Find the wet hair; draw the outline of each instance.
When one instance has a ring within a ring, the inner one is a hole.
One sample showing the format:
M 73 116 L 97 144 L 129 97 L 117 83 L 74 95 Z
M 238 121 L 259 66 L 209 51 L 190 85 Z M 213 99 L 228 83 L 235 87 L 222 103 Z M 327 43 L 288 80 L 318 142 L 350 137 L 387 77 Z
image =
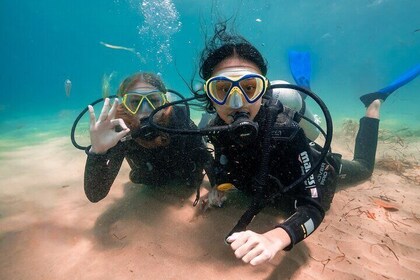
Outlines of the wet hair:
M 143 72 L 141 73 L 136 73 L 124 79 L 122 83 L 121 83 L 117 92 L 118 97 L 119 96 L 123 96 L 127 91 L 131 90 L 134 85 L 139 82 L 143 82 L 151 85 L 156 88 L 160 91 L 164 93 L 168 92 L 163 82 L 159 76 L 153 73 Z
M 266 75 L 267 71 L 267 63 L 259 51 L 248 41 L 240 35 L 232 34 L 227 33 L 226 28 L 227 29 L 226 23 L 220 23 L 215 25 L 215 34 L 211 39 L 207 41 L 204 49 L 201 54 L 199 67 L 200 71 L 200 76 L 205 80 L 209 79 L 214 69 L 219 63 L 225 59 L 235 55 L 243 59 L 254 63 L 260 70 L 263 75 Z
M 207 80 L 211 77 L 212 73 L 217 65 L 222 61 L 230 57 L 236 56 L 243 59 L 254 63 L 259 69 L 264 76 L 267 74 L 267 62 L 262 55 L 251 43 L 241 36 L 233 33 L 231 34 L 227 32 L 227 26 L 226 21 L 215 25 L 214 36 L 207 41 L 205 47 L 200 56 L 199 73 L 202 79 Z M 210 112 L 214 111 L 212 104 L 208 98 L 207 99 L 206 110 Z

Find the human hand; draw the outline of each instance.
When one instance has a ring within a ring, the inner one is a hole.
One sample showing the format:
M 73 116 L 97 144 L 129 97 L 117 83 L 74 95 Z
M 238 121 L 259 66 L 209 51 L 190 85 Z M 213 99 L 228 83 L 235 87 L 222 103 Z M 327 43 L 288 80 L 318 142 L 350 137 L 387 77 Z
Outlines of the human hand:
M 111 108 L 109 98 L 106 98 L 100 115 L 97 121 L 95 115 L 93 107 L 90 105 L 88 106 L 90 117 L 90 131 L 91 147 L 90 152 L 98 154 L 102 154 L 106 153 L 109 149 L 116 145 L 125 135 L 129 133 L 130 129 L 126 125 L 123 119 L 115 119 L 116 110 L 118 105 L 118 100 L 116 98 Z M 115 128 L 118 124 L 122 129 L 120 132 L 116 132 Z
M 234 233 L 225 240 L 230 243 L 231 248 L 234 250 L 235 256 L 243 261 L 252 265 L 258 265 L 270 260 L 281 250 L 288 246 L 291 241 L 287 233 L 281 228 L 276 228 L 263 234 L 259 234 L 249 230 Z
M 226 200 L 227 199 L 225 191 L 221 191 L 216 188 L 211 188 L 208 193 L 201 197 L 200 202 L 200 209 L 201 211 L 205 211 L 214 206 L 221 207 L 223 206 L 223 204 Z

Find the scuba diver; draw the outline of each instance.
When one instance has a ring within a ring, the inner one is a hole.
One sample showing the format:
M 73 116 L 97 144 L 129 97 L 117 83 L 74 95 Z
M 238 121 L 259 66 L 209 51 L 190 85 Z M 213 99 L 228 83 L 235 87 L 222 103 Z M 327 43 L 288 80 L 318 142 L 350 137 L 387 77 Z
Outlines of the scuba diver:
M 200 185 L 204 176 L 203 169 L 208 156 L 207 149 L 201 136 L 187 136 L 171 135 L 155 130 L 148 125 L 149 114 L 158 107 L 168 102 L 166 88 L 159 76 L 151 73 L 137 73 L 126 78 L 119 87 L 118 96 L 123 99 L 121 105 L 116 98 L 111 107 L 109 98 L 106 98 L 100 115 L 97 121 L 92 105 L 88 106 L 90 117 L 90 132 L 91 146 L 86 148 L 87 159 L 84 176 L 84 188 L 87 198 L 92 202 L 97 202 L 106 197 L 116 177 L 125 158 L 131 168 L 129 178 L 133 183 L 157 186 L 175 181 L 195 188 Z M 168 125 L 185 129 L 192 129 L 196 128 L 185 107 L 173 106 L 159 112 L 157 118 L 160 125 Z
M 328 153 L 306 136 L 304 131 L 299 125 L 300 118 L 296 118 L 296 111 L 278 101 L 282 98 L 274 97 L 272 86 L 266 77 L 267 71 L 267 64 L 260 52 L 244 38 L 238 35 L 228 34 L 225 24 L 217 24 L 214 36 L 207 42 L 200 59 L 200 77 L 205 80 L 204 90 L 206 94 L 205 104 L 207 111 L 218 113 L 208 124 L 208 129 L 226 127 L 241 129 L 221 130 L 209 135 L 209 140 L 214 147 L 215 156 L 213 169 L 215 180 L 214 191 L 223 192 L 234 187 L 250 196 L 253 202 L 226 238 L 237 258 L 252 265 L 257 265 L 270 260 L 281 250 L 288 250 L 314 232 L 324 219 L 325 213 L 330 207 L 337 184 L 361 181 L 370 177 L 373 172 L 378 135 L 380 105 L 393 91 L 416 77 L 420 71 L 420 66 L 414 69 L 384 89 L 362 96 L 361 100 L 366 107 L 366 114 L 361 120 L 356 142 L 354 157 L 353 161 L 341 159 L 341 155 L 329 152 L 329 145 L 325 145 Z M 245 229 L 256 214 L 268 204 L 286 211 L 290 215 L 287 219 L 267 232 L 259 233 Z M 295 80 L 300 84 L 302 89 L 309 89 L 309 81 L 296 76 Z M 332 135 L 328 135 L 327 141 L 331 140 Z

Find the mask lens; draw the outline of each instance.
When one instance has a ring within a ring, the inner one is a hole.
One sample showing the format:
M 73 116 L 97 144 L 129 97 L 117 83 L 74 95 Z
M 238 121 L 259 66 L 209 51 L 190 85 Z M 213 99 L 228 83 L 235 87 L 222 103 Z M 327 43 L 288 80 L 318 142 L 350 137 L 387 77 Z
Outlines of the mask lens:
M 148 105 L 154 110 L 155 109 L 160 106 L 164 105 L 166 103 L 166 99 L 164 93 L 156 91 L 147 94 L 146 92 L 145 94 L 134 92 L 128 92 L 123 98 L 123 104 L 132 114 L 136 114 L 140 108 L 140 111 L 144 109 L 142 105 L 142 104 L 146 99 Z
M 123 98 L 123 104 L 132 114 L 136 114 L 139 106 L 143 98 L 143 96 L 135 94 L 125 94 Z
M 262 79 L 258 77 L 250 77 L 239 81 L 239 85 L 240 85 L 242 91 L 250 101 L 254 101 L 261 94 L 264 89 L 264 83 Z
M 155 93 L 148 94 L 148 95 L 144 97 L 149 101 L 149 103 L 152 107 L 154 109 L 165 104 L 165 100 L 166 101 L 164 96 L 163 93 L 159 92 L 155 92 Z
M 217 101 L 222 102 L 225 100 L 232 86 L 232 82 L 225 80 L 213 80 L 209 85 L 209 89 L 210 93 Z

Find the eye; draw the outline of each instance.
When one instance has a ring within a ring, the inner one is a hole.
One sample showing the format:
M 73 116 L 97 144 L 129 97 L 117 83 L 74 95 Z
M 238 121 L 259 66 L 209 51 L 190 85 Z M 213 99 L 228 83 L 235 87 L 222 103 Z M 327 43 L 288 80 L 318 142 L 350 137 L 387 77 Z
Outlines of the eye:
M 130 99 L 129 97 L 128 104 L 131 107 L 137 107 L 137 106 L 139 103 L 141 99 L 142 98 L 135 97 L 131 97 Z
M 253 95 L 255 92 L 257 87 L 257 83 L 255 79 L 247 79 L 243 81 L 242 80 L 240 84 L 242 89 L 244 90 L 247 95 Z
M 229 91 L 230 87 L 230 83 L 224 82 L 218 82 L 216 88 L 217 91 L 223 93 L 227 93 Z
M 217 98 L 222 99 L 224 99 L 228 93 L 231 87 L 231 82 L 225 81 L 218 81 L 215 86 Z
M 163 104 L 163 99 L 159 96 L 152 96 L 154 97 L 149 97 L 149 101 L 153 104 L 155 105 L 153 106 L 160 106 L 158 105 Z
M 256 87 L 253 85 L 246 85 L 245 89 L 246 91 L 250 91 L 255 90 Z

